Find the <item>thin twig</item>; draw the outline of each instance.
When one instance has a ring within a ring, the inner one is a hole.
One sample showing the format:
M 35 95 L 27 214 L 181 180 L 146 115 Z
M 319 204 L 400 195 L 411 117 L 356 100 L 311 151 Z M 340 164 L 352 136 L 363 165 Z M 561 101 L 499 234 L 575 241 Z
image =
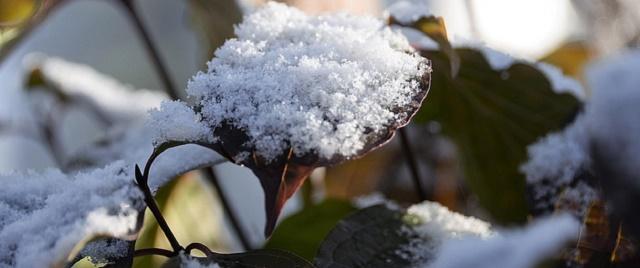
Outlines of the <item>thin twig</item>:
M 160 58 L 160 54 L 154 45 L 149 33 L 144 26 L 142 21 L 133 4 L 133 0 L 121 0 L 121 2 L 127 11 L 135 27 L 134 27 L 142 39 L 144 45 L 152 61 L 167 93 L 174 100 L 180 98 L 179 94 L 170 77 L 168 70 Z
M 168 70 L 162 62 L 158 51 L 155 47 L 138 14 L 133 6 L 133 0 L 120 0 L 130 16 L 139 34 L 142 38 L 148 52 L 152 59 L 158 73 L 161 78 L 167 92 L 172 99 L 179 99 L 179 95 L 174 85 L 171 80 Z M 233 229 L 245 250 L 251 249 L 251 245 L 248 241 L 247 237 L 242 228 L 238 218 L 232 210 L 228 200 L 220 187 L 214 168 L 202 169 L 203 176 L 215 186 L 217 192 L 225 213 L 228 216 Z
M 242 228 L 239 218 L 235 215 L 234 210 L 230 207 L 230 203 L 219 182 L 218 178 L 215 173 L 213 167 L 208 169 L 203 169 L 203 174 L 205 177 L 205 179 L 212 183 L 217 194 L 221 202 L 224 211 L 238 239 L 245 250 L 251 250 L 252 246 Z
M 139 189 L 143 192 L 145 202 L 147 206 L 154 216 L 159 226 L 169 241 L 174 252 L 179 252 L 184 249 L 179 243 L 174 235 L 171 230 L 159 209 L 152 194 L 148 185 L 148 177 L 143 175 L 138 166 L 136 164 L 135 171 L 135 177 L 138 184 Z M 144 174 L 148 175 L 149 171 L 147 168 L 151 166 L 148 163 L 145 168 Z M 146 163 L 152 162 L 151 160 Z
M 400 135 L 400 139 L 402 147 L 402 150 L 408 163 L 416 189 L 416 192 L 421 201 L 429 199 L 424 186 L 419 172 L 419 168 L 413 152 L 412 147 L 406 133 L 405 128 L 400 128 L 398 131 Z

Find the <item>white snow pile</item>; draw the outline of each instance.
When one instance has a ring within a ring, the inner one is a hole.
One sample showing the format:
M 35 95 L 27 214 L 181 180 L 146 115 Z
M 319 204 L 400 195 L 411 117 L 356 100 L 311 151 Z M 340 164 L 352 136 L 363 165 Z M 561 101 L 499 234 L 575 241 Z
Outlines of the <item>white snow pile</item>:
M 418 79 L 431 70 L 425 59 L 417 55 L 403 36 L 385 26 L 383 21 L 370 17 L 357 17 L 346 14 L 334 14 L 314 17 L 282 4 L 268 3 L 265 7 L 248 16 L 235 29 L 236 38 L 229 40 L 215 52 L 215 57 L 209 62 L 207 71 L 197 73 L 189 82 L 187 90 L 190 97 L 195 99 L 205 122 L 214 130 L 225 124 L 240 129 L 250 137 L 248 143 L 261 156 L 269 162 L 290 148 L 299 156 L 311 153 L 327 159 L 337 156 L 351 157 L 363 149 L 372 133 L 384 133 L 389 127 L 403 124 L 409 115 L 402 111 L 404 107 L 417 104 L 416 96 L 423 92 Z
M 424 236 L 436 241 L 440 242 L 451 239 L 458 239 L 470 236 L 483 238 L 487 238 L 493 235 L 490 224 L 476 218 L 463 215 L 452 211 L 436 202 L 427 202 L 429 201 L 414 205 L 408 208 L 407 213 L 409 215 L 415 216 L 419 219 L 420 224 L 414 228 Z
M 53 84 L 59 90 L 67 95 L 94 106 L 105 112 L 111 121 L 118 122 L 127 122 L 133 119 L 144 118 L 149 109 L 157 107 L 160 102 L 169 98 L 163 93 L 158 91 L 146 90 L 136 90 L 130 85 L 123 84 L 113 78 L 98 72 L 89 66 L 82 64 L 70 62 L 56 57 L 48 57 L 41 54 L 32 54 L 26 59 L 27 67 L 39 69 L 47 82 Z
M 418 235 L 409 244 L 400 248 L 397 252 L 402 255 L 407 259 L 419 262 L 426 260 L 432 260 L 437 254 L 439 249 L 443 243 L 449 240 L 455 240 L 469 237 L 473 237 L 485 239 L 495 234 L 492 230 L 490 224 L 478 219 L 460 214 L 449 210 L 445 207 L 435 202 L 426 201 L 415 205 L 408 208 L 406 218 L 410 223 L 411 228 L 403 231 Z
M 590 108 L 586 113 L 590 120 L 589 131 L 593 145 L 601 156 L 606 158 L 610 165 L 618 170 L 619 174 L 623 174 L 632 180 L 627 182 L 630 186 L 640 188 L 640 180 L 638 180 L 638 168 L 640 149 L 640 125 L 638 124 L 640 116 L 640 77 L 637 72 L 640 67 L 640 50 L 635 49 L 621 54 L 606 60 L 596 63 L 587 70 L 587 77 L 590 84 L 593 88 L 593 96 Z
M 65 80 L 64 85 L 59 84 L 60 90 L 73 88 L 79 90 L 73 94 L 94 100 L 96 105 L 120 115 L 99 143 L 88 145 L 68 160 L 73 164 L 65 168 L 66 173 L 52 169 L 39 173 L 28 171 L 0 175 L 3 185 L 0 189 L 0 267 L 50 267 L 54 265 L 64 266 L 70 254 L 77 253 L 76 245 L 83 245 L 90 237 L 101 236 L 134 239 L 140 223 L 138 219 L 139 213 L 144 207 L 141 194 L 133 181 L 134 164 L 144 165 L 153 150 L 152 140 L 157 135 L 155 127 L 140 123 L 148 115 L 139 113 L 160 103 L 155 93 L 118 92 L 119 82 L 103 76 L 85 66 L 78 66 L 55 59 L 52 66 L 49 58 L 40 63 L 52 68 L 46 78 L 58 77 Z M 214 165 L 225 160 L 209 149 L 195 145 L 186 145 L 170 149 L 158 157 L 150 172 L 149 184 L 152 192 L 179 174 L 201 167 Z M 122 256 L 127 253 L 126 242 L 115 240 L 98 240 L 89 243 L 82 253 L 98 259 Z M 185 128 L 189 126 L 189 121 L 182 122 L 166 121 L 172 127 Z M 94 92 L 103 90 L 111 98 L 91 97 Z M 189 109 L 190 113 L 178 114 L 177 118 L 183 120 L 194 113 Z M 123 103 L 129 103 L 130 107 L 119 107 Z M 172 133 L 178 133 L 182 129 L 177 129 Z
M 546 76 L 550 83 L 553 90 L 559 93 L 570 93 L 580 99 L 586 98 L 586 94 L 581 84 L 575 79 L 565 76 L 560 69 L 552 65 L 541 62 L 533 62 L 523 59 L 515 58 L 507 54 L 488 47 L 480 41 L 476 40 L 469 40 L 454 36 L 449 38 L 452 47 L 458 49 L 463 48 L 474 49 L 482 53 L 489 64 L 495 71 L 504 71 L 516 63 L 529 65 L 536 68 Z M 424 0 L 413 0 L 411 1 L 399 1 L 388 7 L 386 13 L 400 22 L 404 24 L 409 24 L 416 21 L 421 17 L 434 15 L 427 12 L 429 10 Z M 438 44 L 421 32 L 411 28 L 405 27 L 393 26 L 402 32 L 416 49 L 425 50 L 438 50 Z
M 578 237 L 580 225 L 578 221 L 567 215 L 561 215 L 535 222 L 520 230 L 505 231 L 486 239 L 474 237 L 468 237 L 463 239 L 446 241 L 439 250 L 437 257 L 434 261 L 424 265 L 423 267 L 444 268 L 465 268 L 469 267 L 482 268 L 506 267 L 511 268 L 532 268 L 546 258 L 554 256 L 570 241 Z
M 13 173 L 0 176 L 3 185 L 0 189 L 0 259 L 0 267 L 50 267 L 56 264 L 64 264 L 69 254 L 78 243 L 93 236 L 102 235 L 131 239 L 138 229 L 138 213 L 144 206 L 141 193 L 133 183 L 131 173 L 132 167 L 121 161 L 100 169 L 69 175 L 53 170 L 39 174 L 31 172 L 24 174 Z
M 150 111 L 150 118 L 146 123 L 146 127 L 153 131 L 153 135 L 152 140 L 155 145 L 168 141 L 175 141 L 196 142 L 198 141 L 210 143 L 216 141 L 209 127 L 202 122 L 202 118 L 183 102 L 179 101 L 164 101 L 159 109 L 154 109 Z
M 562 131 L 546 136 L 528 148 L 529 160 L 521 166 L 521 171 L 526 174 L 527 182 L 532 185 L 540 185 L 539 192 L 535 194 L 541 196 L 548 191 L 556 191 L 568 185 L 582 172 L 589 172 L 591 168 L 590 147 L 595 141 L 604 144 L 620 157 L 619 162 L 636 163 L 632 161 L 640 150 L 640 143 L 636 142 L 640 134 L 640 128 L 637 123 L 637 119 L 640 115 L 638 103 L 640 103 L 640 78 L 635 72 L 640 66 L 640 50 L 625 52 L 617 56 L 605 59 L 590 65 L 587 69 L 588 84 L 591 88 L 593 95 L 586 105 L 585 110 L 574 123 Z M 582 196 L 592 196 L 593 189 L 581 186 L 572 190 L 584 189 Z M 541 185 L 544 180 L 549 181 L 549 185 Z

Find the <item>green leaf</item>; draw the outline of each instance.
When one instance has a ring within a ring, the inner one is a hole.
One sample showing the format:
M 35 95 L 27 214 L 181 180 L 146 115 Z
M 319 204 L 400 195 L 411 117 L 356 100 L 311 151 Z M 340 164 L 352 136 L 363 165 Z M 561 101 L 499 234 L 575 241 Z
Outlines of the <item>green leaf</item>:
M 321 203 L 313 205 L 283 220 L 278 226 L 270 239 L 265 246 L 265 248 L 288 250 L 308 259 L 313 259 L 322 241 L 329 232 L 338 222 L 338 221 L 354 211 L 355 209 L 349 202 L 333 199 L 327 199 Z
M 230 254 L 212 254 L 207 257 L 192 257 L 203 265 L 212 264 L 217 264 L 223 268 L 279 268 L 283 267 L 300 268 L 311 268 L 315 267 L 311 263 L 296 255 L 285 251 L 277 250 L 264 249 L 260 250 L 255 250 L 244 253 Z M 163 265 L 164 268 L 181 267 L 181 260 L 179 256 L 172 258 Z
M 431 92 L 427 101 L 416 117 L 416 122 L 438 121 L 441 125 L 443 134 L 449 136 L 457 145 L 461 156 L 467 184 L 478 198 L 480 203 L 499 221 L 506 223 L 524 222 L 528 213 L 525 198 L 525 178 L 517 169 L 526 159 L 526 147 L 547 133 L 561 128 L 574 117 L 580 106 L 580 102 L 571 94 L 561 94 L 554 92 L 548 80 L 539 70 L 528 64 L 515 64 L 505 70 L 494 70 L 481 53 L 473 49 L 455 49 L 461 60 L 459 73 L 455 77 L 451 75 L 447 55 L 438 51 L 422 51 L 422 54 L 432 60 L 433 68 Z
M 408 221 L 404 210 L 392 208 L 385 205 L 377 205 L 368 208 L 362 209 L 341 221 L 329 234 L 321 245 L 315 260 L 316 266 L 321 268 L 330 267 L 412 267 L 417 259 L 406 258 L 411 255 L 407 247 L 417 238 L 415 233 L 410 231 L 411 225 Z

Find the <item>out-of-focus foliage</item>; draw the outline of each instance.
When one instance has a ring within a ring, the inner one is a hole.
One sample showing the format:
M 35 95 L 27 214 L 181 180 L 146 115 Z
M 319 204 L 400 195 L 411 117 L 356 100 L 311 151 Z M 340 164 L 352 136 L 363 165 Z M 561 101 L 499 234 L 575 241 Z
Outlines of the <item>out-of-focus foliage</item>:
M 549 63 L 562 69 L 564 73 L 578 79 L 582 78 L 583 68 L 588 61 L 593 58 L 594 52 L 582 42 L 570 42 L 564 44 L 541 59 L 543 61 Z
M 240 23 L 242 19 L 242 14 L 236 0 L 218 0 L 214 1 L 206 0 L 188 0 L 191 13 L 190 18 L 194 27 L 197 29 L 196 33 L 201 37 L 202 43 L 208 51 L 205 57 L 208 61 L 213 55 L 214 51 L 228 39 L 234 35 L 233 30 L 233 25 Z
M 434 68 L 432 88 L 428 99 L 429 105 L 424 105 L 415 121 L 421 122 L 436 121 L 441 124 L 443 133 L 452 138 L 461 154 L 467 184 L 478 197 L 481 204 L 490 211 L 495 218 L 504 222 L 523 222 L 527 215 L 524 177 L 518 170 L 519 165 L 526 159 L 526 146 L 548 132 L 559 129 L 577 112 L 579 101 L 569 94 L 559 94 L 553 91 L 547 78 L 534 67 L 523 64 L 515 64 L 506 70 L 498 71 L 492 68 L 481 53 L 473 49 L 455 49 L 461 60 L 460 73 L 454 78 L 449 71 L 449 62 L 444 52 L 434 51 L 423 51 L 423 55 L 432 60 Z
M 0 27 L 7 26 L 14 26 L 24 22 L 33 16 L 40 4 L 41 0 L 0 0 Z
M 318 204 L 312 205 L 293 215 L 283 220 L 273 234 L 265 246 L 265 248 L 288 250 L 310 260 L 314 257 L 322 241 L 329 232 L 336 224 L 340 220 L 356 209 L 349 202 L 333 199 L 327 199 Z

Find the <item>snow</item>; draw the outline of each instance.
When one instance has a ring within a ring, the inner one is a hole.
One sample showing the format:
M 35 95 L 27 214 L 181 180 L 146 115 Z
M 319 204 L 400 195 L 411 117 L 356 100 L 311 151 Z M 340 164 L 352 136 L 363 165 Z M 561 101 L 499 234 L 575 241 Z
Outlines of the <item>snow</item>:
M 369 17 L 356 17 L 344 13 L 311 17 L 298 10 L 282 4 L 268 3 L 265 7 L 248 16 L 234 29 L 238 38 L 229 40 L 214 53 L 216 57 L 209 62 L 207 71 L 198 73 L 189 81 L 187 91 L 190 96 L 198 101 L 204 121 L 214 129 L 225 123 L 243 130 L 249 137 L 249 144 L 268 162 L 292 147 L 297 156 L 314 153 L 327 160 L 335 156 L 353 157 L 364 147 L 372 133 L 383 133 L 391 126 L 397 126 L 409 116 L 401 108 L 415 103 L 414 97 L 422 92 L 418 79 L 430 70 L 425 59 L 416 54 L 402 35 L 386 27 L 383 21 Z
M 528 156 L 528 161 L 520 167 L 521 172 L 525 174 L 527 182 L 531 184 L 540 182 L 545 179 L 554 178 L 556 184 L 561 185 L 567 185 L 574 179 L 577 174 L 585 169 L 589 164 L 590 159 L 588 150 L 589 134 L 587 130 L 586 120 L 584 116 L 580 116 L 569 126 L 561 131 L 549 134 L 527 148 Z
M 553 256 L 570 241 L 578 237 L 580 224 L 569 215 L 561 215 L 535 222 L 520 230 L 506 231 L 486 239 L 473 237 L 457 240 L 449 240 L 443 244 L 435 261 L 423 266 L 438 268 L 464 268 L 468 267 L 483 268 L 503 267 L 516 268 L 531 268 L 548 257 Z
M 183 102 L 179 101 L 164 101 L 159 109 L 155 109 L 150 112 L 150 119 L 146 121 L 147 128 L 151 129 L 153 133 L 152 141 L 154 145 L 158 145 L 164 142 L 171 141 L 181 141 L 190 142 L 201 141 L 210 143 L 214 141 L 213 135 L 207 125 L 203 123 L 201 117 Z
M 635 72 L 640 66 L 640 50 L 630 50 L 613 57 L 594 62 L 587 67 L 586 77 L 593 94 L 581 115 L 569 126 L 562 131 L 548 135 L 528 147 L 529 160 L 521 166 L 521 170 L 526 176 L 528 184 L 534 186 L 534 197 L 551 196 L 553 202 L 562 197 L 561 201 L 584 205 L 577 211 L 584 212 L 588 204 L 597 194 L 590 185 L 575 185 L 576 177 L 591 170 L 591 146 L 595 144 L 610 149 L 609 156 L 611 163 L 637 163 L 633 160 L 640 150 L 640 144 L 636 141 L 640 134 L 640 127 L 635 123 L 640 113 L 637 105 L 640 101 L 640 79 Z M 634 170 L 633 165 L 629 164 L 628 170 Z
M 428 12 L 430 10 L 429 6 L 426 1 L 409 1 L 401 0 L 403 1 L 398 1 L 389 6 L 386 11 L 388 13 L 387 16 L 391 16 L 400 22 L 404 24 L 408 24 L 416 21 L 422 17 L 430 16 L 433 15 Z
M 120 160 L 106 167 L 88 172 L 82 172 L 72 175 L 67 175 L 55 170 L 49 170 L 43 173 L 29 172 L 25 174 L 13 173 L 0 176 L 4 186 L 0 190 L 0 232 L 0 267 L 48 267 L 58 263 L 63 263 L 75 245 L 88 237 L 103 235 L 131 239 L 137 228 L 138 213 L 144 206 L 141 193 L 133 183 L 131 173 L 133 168 Z
M 439 249 L 443 243 L 449 240 L 462 239 L 468 237 L 488 238 L 494 235 L 489 224 L 473 217 L 468 217 L 458 213 L 450 211 L 438 203 L 426 201 L 421 203 L 413 205 L 407 209 L 407 213 L 404 219 L 412 227 L 401 230 L 408 233 L 413 237 L 409 244 L 400 248 L 397 252 L 413 262 L 422 262 L 433 259 L 437 254 Z
M 179 254 L 180 260 L 180 267 L 187 268 L 217 268 L 221 267 L 217 264 L 212 262 L 212 263 L 203 264 L 195 258 L 188 255 L 184 253 Z
M 640 187 L 640 182 L 637 178 L 637 165 L 640 161 L 638 157 L 640 150 L 640 126 L 638 125 L 640 96 L 640 76 L 636 73 L 640 65 L 640 50 L 630 50 L 605 60 L 594 63 L 588 68 L 587 73 L 588 80 L 593 90 L 593 96 L 590 109 L 586 113 L 590 120 L 589 129 L 593 145 L 619 172 L 632 180 L 627 182 L 629 186 Z
M 560 69 L 552 65 L 541 62 L 531 62 L 527 60 L 513 57 L 510 55 L 489 47 L 482 42 L 475 40 L 466 39 L 458 36 L 454 36 L 449 40 L 453 48 L 460 49 L 465 48 L 474 49 L 482 53 L 489 64 L 494 70 L 499 71 L 507 70 L 508 68 L 517 63 L 530 65 L 543 73 L 549 81 L 553 90 L 559 93 L 568 93 L 572 94 L 580 99 L 585 99 L 586 95 L 582 85 L 575 79 L 565 76 Z M 406 24 L 416 21 L 421 17 L 433 15 L 428 12 L 430 10 L 425 1 L 413 0 L 415 1 L 399 1 L 388 7 L 387 13 L 401 23 Z M 394 28 L 400 29 L 401 33 L 406 36 L 411 45 L 421 50 L 437 50 L 437 44 L 426 35 L 414 29 L 396 26 Z
M 410 206 L 407 211 L 407 214 L 418 218 L 420 223 L 415 229 L 423 236 L 436 241 L 442 242 L 451 239 L 459 239 L 470 236 L 474 237 L 487 238 L 493 235 L 490 224 L 476 218 L 467 216 L 451 211 L 447 208 L 435 202 L 424 201 L 426 202 Z
M 157 107 L 160 102 L 168 98 L 164 93 L 156 91 L 146 90 L 134 90 L 132 86 L 123 84 L 109 76 L 100 73 L 89 66 L 71 62 L 55 57 L 50 57 L 40 54 L 30 54 L 25 61 L 29 68 L 40 70 L 47 82 L 51 83 L 66 94 L 95 106 L 106 113 L 112 121 L 121 122 L 127 122 L 133 119 L 144 118 L 149 109 Z

